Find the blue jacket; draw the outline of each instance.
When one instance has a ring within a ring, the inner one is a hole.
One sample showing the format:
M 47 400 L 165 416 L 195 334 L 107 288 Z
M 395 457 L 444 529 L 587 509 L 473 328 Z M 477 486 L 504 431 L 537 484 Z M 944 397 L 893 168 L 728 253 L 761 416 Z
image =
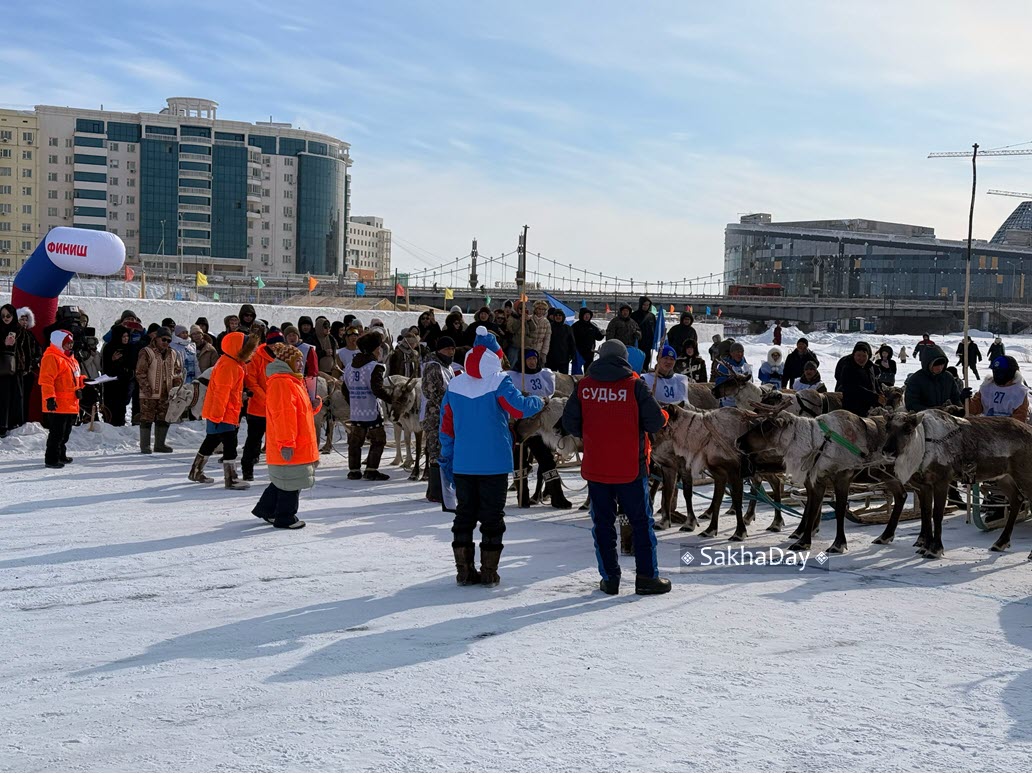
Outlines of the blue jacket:
M 502 368 L 497 341 L 487 331 L 482 338 L 478 329 L 477 344 L 470 352 L 465 361 L 466 372 L 450 380 L 441 404 L 440 444 L 439 467 L 448 483 L 454 483 L 454 474 L 483 475 L 507 474 L 513 472 L 513 442 L 509 429 L 509 420 L 532 416 L 542 409 L 544 401 L 534 396 L 523 396 Z

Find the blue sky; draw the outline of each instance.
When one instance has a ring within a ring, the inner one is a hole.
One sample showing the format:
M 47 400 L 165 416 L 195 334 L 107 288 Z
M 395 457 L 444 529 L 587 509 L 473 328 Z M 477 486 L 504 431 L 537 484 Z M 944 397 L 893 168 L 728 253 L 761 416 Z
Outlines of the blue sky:
M 479 237 L 481 253 L 493 255 L 513 249 L 520 226 L 530 224 L 530 250 L 565 263 L 645 280 L 675 279 L 722 271 L 723 226 L 745 212 L 765 211 L 782 220 L 859 217 L 933 225 L 940 236 L 958 238 L 965 233 L 969 166 L 962 160 L 925 160 L 928 151 L 1002 146 L 1031 139 L 1032 100 L 1020 85 L 1028 70 L 1027 41 L 1032 28 L 1030 4 L 754 2 L 339 2 L 98 2 L 21 3 L 4 13 L 22 43 L 0 48 L 0 105 L 12 107 L 52 104 L 154 112 L 173 94 L 217 99 L 221 119 L 282 120 L 343 138 L 353 145 L 353 213 L 382 215 L 403 245 L 394 248 L 395 263 L 403 270 L 466 254 L 471 236 Z M 979 189 L 1029 190 L 1032 156 L 984 162 Z M 987 238 L 1019 200 L 979 195 L 975 235 Z

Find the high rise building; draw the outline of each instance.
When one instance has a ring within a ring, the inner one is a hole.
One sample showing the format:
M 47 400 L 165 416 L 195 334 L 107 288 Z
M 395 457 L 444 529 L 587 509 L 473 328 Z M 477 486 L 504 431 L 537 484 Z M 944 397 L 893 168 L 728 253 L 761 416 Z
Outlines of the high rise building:
M 39 168 L 39 137 L 37 116 L 30 111 L 0 110 L 0 272 L 15 272 L 35 247 L 39 233 L 37 200 L 40 181 Z
M 348 269 L 357 279 L 368 280 L 387 278 L 391 275 L 391 231 L 383 227 L 383 219 L 375 216 L 352 216 L 349 221 L 348 250 Z
M 31 248 L 15 250 L 20 262 L 49 229 L 60 224 L 115 232 L 126 243 L 128 264 L 153 272 L 280 276 L 293 273 L 333 276 L 346 272 L 347 221 L 350 207 L 349 144 L 334 137 L 294 128 L 288 123 L 227 121 L 216 118 L 218 103 L 205 99 L 174 97 L 157 113 L 129 113 L 40 105 L 30 113 L 0 112 L 0 130 L 37 144 L 10 145 L 19 155 L 28 151 L 37 168 L 11 166 L 11 192 L 0 186 L 0 224 L 7 204 L 14 213 L 21 187 L 32 188 Z M 0 157 L 0 176 L 8 163 Z M 14 126 L 24 118 L 31 124 Z

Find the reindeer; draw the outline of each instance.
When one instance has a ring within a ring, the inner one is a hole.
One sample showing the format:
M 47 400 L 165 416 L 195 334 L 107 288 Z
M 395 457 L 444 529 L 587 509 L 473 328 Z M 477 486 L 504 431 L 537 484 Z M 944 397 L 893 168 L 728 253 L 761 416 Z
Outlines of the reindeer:
M 316 396 L 321 399 L 321 405 L 319 411 L 314 415 L 317 439 L 325 431 L 325 439 L 323 444 L 320 448 L 320 453 L 327 453 L 333 450 L 333 438 L 335 425 L 339 423 L 346 423 L 350 417 L 350 406 L 340 387 L 340 381 L 332 377 L 318 376 L 316 383 Z
M 165 421 L 171 424 L 181 421 L 185 414 L 193 412 L 195 408 L 198 418 L 203 407 L 207 387 L 214 365 L 197 377 L 189 384 L 183 384 L 172 388 L 169 395 L 169 401 Z
M 421 474 L 420 467 L 423 434 L 419 415 L 422 401 L 421 380 L 417 377 L 408 377 L 395 375 L 384 378 L 384 388 L 391 396 L 391 401 L 386 406 L 385 416 L 393 423 L 396 454 L 393 464 L 412 470 L 409 480 L 419 480 Z M 415 440 L 415 457 L 412 456 L 411 445 L 413 436 Z M 405 450 L 404 461 L 402 457 L 402 445 Z
M 972 482 L 999 481 L 1009 500 L 1008 519 L 1001 534 L 990 550 L 1001 552 L 1010 547 L 1012 530 L 1020 508 L 1021 498 L 1032 499 L 1032 427 L 1008 417 L 956 417 L 935 408 L 915 414 L 895 414 L 887 419 L 888 428 L 883 450 L 895 458 L 895 474 L 900 480 L 910 482 L 918 492 L 921 510 L 922 527 L 917 541 L 918 553 L 928 558 L 941 558 L 944 554 L 941 529 L 950 483 L 958 478 Z
M 880 544 L 891 543 L 906 501 L 904 485 L 884 470 L 875 473 L 887 435 L 887 419 L 883 417 L 865 419 L 840 409 L 823 416 L 819 420 L 782 411 L 760 419 L 737 441 L 748 457 L 745 462 L 747 471 L 767 470 L 762 461 L 754 465 L 753 455 L 766 454 L 768 461 L 772 456 L 793 480 L 804 485 L 807 494 L 804 514 L 790 549 L 796 551 L 810 550 L 813 533 L 819 524 L 824 494 L 830 484 L 834 490 L 837 527 L 835 540 L 826 552 L 836 554 L 848 551 L 844 527 L 850 485 L 864 472 L 887 485 L 893 497 L 893 509 L 883 534 L 873 542 Z M 847 441 L 854 449 L 848 448 L 834 437 Z
M 515 442 L 526 441 L 533 437 L 540 437 L 548 449 L 561 459 L 568 459 L 583 451 L 581 440 L 562 431 L 561 420 L 567 401 L 566 397 L 554 397 L 544 400 L 544 408 L 534 416 L 516 421 L 513 428 Z M 542 497 L 543 478 L 539 467 L 534 495 L 531 499 L 532 503 L 540 502 Z
M 799 391 L 773 389 L 764 394 L 762 402 L 765 406 L 771 406 L 776 410 L 800 416 L 814 417 L 842 409 L 842 396 L 840 392 L 821 393 L 814 390 L 805 390 Z M 881 391 L 886 398 L 886 407 L 877 407 L 884 413 L 890 413 L 899 409 L 903 402 L 904 392 L 901 388 L 882 386 Z

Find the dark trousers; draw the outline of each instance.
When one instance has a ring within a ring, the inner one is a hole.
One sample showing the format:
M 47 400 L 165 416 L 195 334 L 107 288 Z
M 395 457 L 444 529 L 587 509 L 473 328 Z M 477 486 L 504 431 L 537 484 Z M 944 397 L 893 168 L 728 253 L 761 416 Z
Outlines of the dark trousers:
M 357 423 L 350 423 L 348 430 L 349 469 L 354 472 L 361 469 L 361 454 L 364 443 L 369 439 L 370 447 L 366 465 L 368 470 L 378 470 L 386 442 L 386 433 L 383 424 L 378 424 L 373 426 Z
M 976 380 L 980 380 L 979 373 L 977 369 L 977 361 L 971 360 L 968 363 L 968 369 L 973 373 Z M 961 367 L 963 367 L 963 363 L 961 360 Z
M 482 475 L 456 474 L 454 476 L 457 505 L 452 529 L 455 542 L 469 544 L 473 543 L 473 534 L 479 522 L 482 538 L 481 546 L 502 547 L 502 536 L 505 531 L 504 512 L 508 486 L 508 474 Z
M 239 428 L 235 427 L 233 430 L 220 433 L 215 433 L 207 434 L 204 439 L 199 450 L 200 455 L 206 457 L 210 457 L 219 444 L 222 443 L 223 447 L 222 457 L 224 462 L 228 462 L 235 461 L 237 457 L 238 435 Z
M 274 519 L 275 526 L 286 526 L 292 524 L 295 520 L 299 505 L 299 491 L 289 491 L 278 488 L 275 484 L 269 483 L 252 512 L 258 517 Z
M 63 458 L 67 456 L 66 445 L 69 439 L 72 427 L 77 415 L 73 414 L 46 414 L 45 418 L 48 429 L 45 457 L 45 464 L 56 464 Z
M 646 577 L 658 577 L 657 543 L 653 525 L 653 515 L 648 488 L 648 477 L 642 478 L 623 484 L 588 483 L 591 517 L 594 525 L 592 531 L 599 571 L 603 579 L 618 578 L 621 573 L 617 548 L 617 506 L 621 508 L 631 524 L 635 551 L 636 574 Z
M 260 458 L 263 437 L 266 431 L 267 421 L 266 417 L 247 415 L 247 431 L 241 458 L 241 466 L 244 471 L 253 471 L 254 466 Z
M 105 404 L 109 412 L 111 425 L 120 427 L 125 425 L 126 408 L 129 402 L 129 381 L 119 380 L 105 384 L 104 389 Z

